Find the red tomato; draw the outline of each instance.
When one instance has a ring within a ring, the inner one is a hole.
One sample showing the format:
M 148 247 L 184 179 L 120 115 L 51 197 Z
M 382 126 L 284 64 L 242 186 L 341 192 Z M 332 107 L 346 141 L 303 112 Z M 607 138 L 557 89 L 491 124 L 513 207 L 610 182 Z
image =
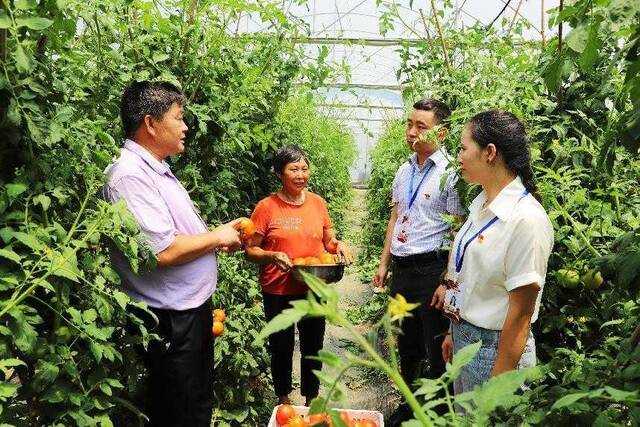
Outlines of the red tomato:
M 276 414 L 276 420 L 279 425 L 283 425 L 288 423 L 291 418 L 295 416 L 295 411 L 291 405 L 283 404 L 278 407 Z
M 295 415 L 289 419 L 288 424 L 289 427 L 305 427 L 305 423 L 303 418 L 299 415 Z
M 318 414 L 312 414 L 308 416 L 307 422 L 310 427 L 311 427 L 322 424 L 322 423 L 329 424 L 328 422 L 327 415 L 326 413 L 322 413 Z
M 343 422 L 348 425 L 352 424 L 351 423 L 351 420 L 347 412 L 341 411 L 340 413 L 340 417 Z

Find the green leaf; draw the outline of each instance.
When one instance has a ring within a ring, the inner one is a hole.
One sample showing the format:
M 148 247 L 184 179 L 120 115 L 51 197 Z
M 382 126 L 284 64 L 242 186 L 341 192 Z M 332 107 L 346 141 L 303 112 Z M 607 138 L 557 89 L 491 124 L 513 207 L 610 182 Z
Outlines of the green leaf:
M 39 360 L 36 365 L 36 374 L 35 376 L 36 380 L 46 384 L 51 383 L 58 377 L 59 371 L 59 367 L 52 363 L 48 361 L 43 360 Z
M 4 9 L 0 9 L 0 29 L 6 29 L 10 28 L 12 24 L 11 21 L 10 17 L 7 15 L 5 10 Z
M 123 309 L 125 309 L 127 305 L 130 300 L 129 296 L 122 292 L 115 290 L 113 294 L 114 297 L 119 306 Z
M 0 382 L 0 399 L 4 400 L 9 398 L 15 395 L 17 392 L 19 386 L 17 384 L 6 382 L 2 381 L 4 382 Z
M 560 54 L 548 63 L 545 66 L 542 70 L 542 74 L 545 84 L 550 91 L 555 92 L 559 89 L 565 75 L 568 75 L 571 69 L 571 61 L 561 54 Z
M 19 255 L 12 250 L 8 247 L 3 249 L 0 248 L 0 257 L 2 257 L 10 260 L 15 262 L 15 263 L 19 264 L 21 263 L 21 259 L 20 255 Z
M 27 55 L 20 43 L 17 43 L 15 54 L 16 65 L 19 72 L 26 72 L 30 71 L 33 66 L 33 63 L 31 57 Z
M 63 255 L 58 251 L 54 251 L 52 256 L 51 273 L 56 276 L 66 278 L 75 282 L 79 282 L 80 271 L 78 269 L 76 255 L 74 250 L 70 248 L 65 248 Z
M 600 25 L 600 21 L 596 19 L 589 27 L 589 34 L 584 48 L 579 58 L 579 64 L 582 71 L 586 73 L 592 69 L 596 62 L 603 44 L 602 40 L 598 36 L 598 32 Z
M 415 393 L 417 395 L 422 395 L 427 396 L 427 401 L 430 396 L 434 396 L 442 388 L 437 380 L 429 379 L 419 379 L 418 382 L 420 385 L 418 389 Z
M 581 25 L 571 31 L 567 36 L 566 41 L 567 46 L 573 50 L 578 53 L 582 53 L 585 49 L 587 41 L 589 34 L 587 27 L 585 25 Z
M 38 31 L 45 29 L 52 25 L 53 21 L 49 19 L 41 17 L 37 17 L 20 17 L 16 19 L 16 25 L 19 27 L 27 27 L 30 29 Z
M 10 227 L 5 227 L 1 229 L 0 230 L 0 237 L 6 245 L 9 243 L 13 235 L 14 230 Z
M 40 204 L 45 211 L 49 209 L 51 203 L 51 199 L 46 195 L 42 194 L 39 195 L 33 198 L 33 202 Z
M 124 386 L 118 379 L 112 378 L 106 378 L 105 380 L 111 387 L 116 388 L 124 388 Z
M 101 383 L 99 386 L 100 390 L 105 394 L 108 396 L 112 396 L 112 394 L 113 394 L 110 386 L 106 383 Z
M 316 359 L 321 361 L 328 366 L 335 368 L 339 368 L 342 364 L 341 359 L 335 354 L 329 351 L 325 350 L 320 350 Z
M 171 57 L 167 54 L 163 53 L 154 53 L 152 57 L 154 63 L 159 63 L 164 61 L 170 58 Z
M 6 188 L 7 195 L 9 198 L 10 202 L 16 199 L 18 195 L 22 194 L 22 193 L 28 189 L 27 185 L 22 183 L 10 183 L 12 184 L 7 184 L 5 188 Z
M 260 345 L 267 337 L 274 333 L 285 329 L 293 325 L 302 319 L 306 315 L 307 315 L 309 311 L 298 308 L 291 308 L 285 310 L 270 321 L 262 330 L 258 335 L 255 341 L 255 345 Z
M 324 412 L 326 404 L 326 402 L 324 398 L 320 397 L 315 397 L 311 402 L 311 404 L 309 408 L 309 414 L 315 414 L 319 413 Z
M 82 315 L 83 321 L 86 323 L 94 323 L 97 318 L 97 312 L 95 309 L 91 308 L 92 309 L 85 310 Z
M 34 9 L 37 5 L 37 1 L 35 0 L 16 0 L 15 2 L 15 6 L 17 9 L 24 10 L 29 10 Z
M 14 232 L 13 237 L 20 242 L 34 251 L 38 252 L 44 248 L 44 245 L 33 235 L 22 232 Z
M 611 326 L 620 324 L 624 323 L 624 319 L 614 319 L 616 320 L 611 320 L 604 323 L 600 326 L 600 329 L 602 329 L 608 326 Z
M 613 388 L 614 387 L 606 386 L 604 388 L 607 393 L 616 401 L 623 402 L 630 399 L 635 399 L 639 396 L 637 391 L 626 391 Z
M 557 409 L 561 409 L 561 408 L 569 406 L 574 403 L 587 396 L 589 396 L 590 392 L 583 392 L 579 393 L 574 393 L 564 396 L 555 402 L 551 408 L 552 410 Z
M 526 381 L 542 377 L 542 375 L 540 367 L 535 366 L 527 368 L 513 370 L 502 374 L 496 377 L 492 377 L 479 388 L 473 391 L 475 403 L 478 409 L 479 415 L 487 416 L 499 407 L 507 408 L 518 402 L 514 397 L 516 393 Z
M 478 341 L 463 348 L 454 355 L 452 363 L 447 365 L 446 368 L 447 372 L 455 379 L 459 374 L 463 367 L 470 363 L 481 348 L 482 342 Z
M 9 368 L 17 366 L 26 366 L 26 364 L 22 361 L 18 359 L 12 358 L 8 358 L 10 359 L 4 359 L 0 360 L 0 370 L 4 371 L 5 377 L 6 377 L 9 371 L 8 367 Z
M 103 353 L 103 346 L 99 344 L 98 344 L 94 341 L 90 341 L 89 344 L 89 348 L 95 359 L 99 364 L 102 359 Z

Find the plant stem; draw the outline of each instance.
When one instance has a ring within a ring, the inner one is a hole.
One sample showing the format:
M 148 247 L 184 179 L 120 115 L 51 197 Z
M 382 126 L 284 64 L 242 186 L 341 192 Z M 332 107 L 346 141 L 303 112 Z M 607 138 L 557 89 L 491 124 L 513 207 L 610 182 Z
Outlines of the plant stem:
M 443 51 L 444 58 L 448 73 L 451 77 L 452 72 L 452 68 L 450 62 L 446 45 L 441 26 L 438 18 L 434 0 L 431 0 L 431 5 L 436 27 L 437 28 Z
M 384 316 L 383 320 L 383 324 L 385 335 L 385 337 L 389 351 L 389 356 L 391 360 L 391 364 L 394 369 L 398 369 L 398 364 L 396 356 L 395 348 L 395 344 L 392 333 L 390 320 L 388 316 Z
M 354 338 L 361 348 L 367 352 L 384 372 L 389 376 L 399 389 L 417 418 L 423 426 L 433 426 L 433 424 L 422 408 L 410 389 L 403 379 L 398 371 L 389 366 L 362 335 L 358 333 L 348 321 L 341 315 L 337 315 L 335 319 L 339 325 L 345 328 Z
M 601 255 L 591 244 L 589 240 L 583 232 L 578 228 L 582 225 L 576 221 L 570 214 L 567 210 L 562 207 L 556 198 L 552 198 L 552 202 L 554 206 L 554 208 L 561 212 L 566 219 L 570 222 L 574 229 L 574 231 L 580 239 L 584 242 L 586 247 L 590 250 L 593 255 L 599 258 Z
M 452 400 L 451 396 L 448 389 L 448 384 L 444 383 L 446 382 L 441 381 L 445 394 L 447 404 L 451 418 L 453 421 L 454 425 L 459 425 L 455 412 L 454 408 L 451 402 Z
M 347 365 L 338 375 L 332 385 L 327 394 L 328 398 L 324 402 L 323 409 L 326 413 L 328 401 L 330 400 L 333 393 L 343 375 L 352 367 L 356 366 L 352 362 L 352 364 Z
M 80 209 L 76 217 L 72 226 L 67 234 L 65 241 L 63 242 L 63 246 L 67 246 L 76 230 L 79 222 L 83 214 L 91 194 L 87 188 L 87 192 L 83 201 L 82 201 Z

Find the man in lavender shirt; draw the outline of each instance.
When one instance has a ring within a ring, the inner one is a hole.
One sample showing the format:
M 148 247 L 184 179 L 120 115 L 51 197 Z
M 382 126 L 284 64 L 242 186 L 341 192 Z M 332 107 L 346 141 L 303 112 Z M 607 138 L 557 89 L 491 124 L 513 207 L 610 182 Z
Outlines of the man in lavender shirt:
M 152 271 L 135 274 L 121 252 L 112 250 L 113 264 L 121 277 L 124 289 L 133 299 L 147 303 L 151 311 L 158 317 L 159 323 L 154 331 L 163 341 L 153 341 L 143 352 L 143 360 L 149 372 L 149 394 L 144 410 L 149 417 L 151 426 L 211 426 L 213 387 L 213 358 L 212 317 L 210 303 L 217 281 L 216 249 L 235 250 L 240 247 L 239 233 L 234 229 L 236 220 L 209 231 L 186 191 L 171 171 L 165 159 L 183 151 L 187 128 L 183 120 L 183 109 L 186 99 L 179 89 L 168 82 L 133 82 L 124 92 L 121 101 L 121 117 L 126 139 L 121 155 L 105 172 L 107 180 L 103 190 L 105 199 L 112 203 L 124 199 L 130 211 L 136 219 L 147 243 L 157 257 L 158 267 Z

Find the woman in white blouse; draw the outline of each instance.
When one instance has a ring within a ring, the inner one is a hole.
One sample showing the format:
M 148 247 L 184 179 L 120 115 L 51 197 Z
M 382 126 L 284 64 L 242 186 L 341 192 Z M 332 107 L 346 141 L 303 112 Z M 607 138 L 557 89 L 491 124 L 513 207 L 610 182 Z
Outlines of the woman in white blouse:
M 450 333 L 442 343 L 443 359 L 450 361 L 461 348 L 478 341 L 482 341 L 482 347 L 472 362 L 465 367 L 454 385 L 456 394 L 471 390 L 491 377 L 513 369 L 536 364 L 535 343 L 530 326 L 537 318 L 549 258 L 553 244 L 553 228 L 544 209 L 537 199 L 535 180 L 530 163 L 530 152 L 524 126 L 512 113 L 494 110 L 476 114 L 466 126 L 462 135 L 462 146 L 458 159 L 463 179 L 468 183 L 481 185 L 483 190 L 470 205 L 468 219 L 456 236 L 448 270 L 448 286 L 441 286 L 434 295 L 432 305 L 444 306 L 445 314 L 452 318 Z

